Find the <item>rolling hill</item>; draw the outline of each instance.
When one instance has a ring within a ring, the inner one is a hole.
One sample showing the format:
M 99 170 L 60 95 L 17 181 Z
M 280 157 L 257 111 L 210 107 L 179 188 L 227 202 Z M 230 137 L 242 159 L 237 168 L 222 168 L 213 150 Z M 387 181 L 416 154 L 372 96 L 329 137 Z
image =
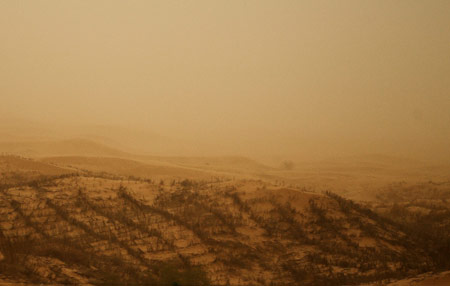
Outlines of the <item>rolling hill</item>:
M 399 225 L 382 217 L 362 206 L 333 194 L 318 194 L 291 188 L 281 187 L 254 180 L 217 180 L 210 181 L 178 180 L 169 184 L 102 174 L 66 174 L 24 184 L 3 185 L 0 190 L 0 252 L 3 258 L 0 262 L 0 280 L 18 282 L 102 285 L 114 283 L 141 285 L 173 285 L 174 281 L 182 285 L 293 285 L 331 285 L 358 284 L 390 278 L 400 278 L 431 270 L 436 266 L 433 257 Z

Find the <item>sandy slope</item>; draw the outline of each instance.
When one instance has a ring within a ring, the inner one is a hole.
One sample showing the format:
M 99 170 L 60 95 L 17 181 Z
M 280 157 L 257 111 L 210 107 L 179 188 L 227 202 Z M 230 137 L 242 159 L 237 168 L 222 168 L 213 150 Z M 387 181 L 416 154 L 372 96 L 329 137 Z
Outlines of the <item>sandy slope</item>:
M 129 156 L 129 154 L 113 148 L 87 140 L 81 139 L 70 139 L 72 140 L 48 141 L 28 141 L 6 142 L 0 142 L 0 152 L 34 157 L 57 156 L 79 155 L 88 156 L 119 157 L 124 157 Z
M 146 163 L 133 160 L 116 158 L 96 157 L 68 156 L 62 157 L 51 157 L 40 159 L 41 162 L 51 163 L 60 166 L 74 167 L 81 170 L 86 170 L 96 172 L 106 172 L 118 175 L 139 177 L 155 179 L 179 179 L 183 178 L 198 179 L 209 179 L 215 176 L 225 176 L 230 174 L 221 173 L 213 171 L 207 171 L 186 167 L 177 166 L 175 165 L 162 162 Z
M 203 268 L 214 285 L 252 285 L 273 282 L 287 286 L 301 279 L 307 285 L 316 285 L 314 281 L 354 281 L 376 279 L 375 272 L 379 275 L 392 275 L 404 262 L 395 254 L 409 252 L 414 256 L 407 258 L 408 263 L 421 263 L 428 260 L 413 249 L 405 249 L 401 232 L 390 226 L 371 219 L 350 206 L 344 213 L 336 200 L 322 195 L 269 185 L 255 180 L 221 181 L 213 183 L 179 182 L 174 185 L 161 185 L 137 180 L 109 179 L 101 177 L 72 176 L 54 180 L 38 185 L 7 188 L 0 195 L 0 211 L 3 217 L 0 221 L 1 239 L 25 237 L 45 246 L 44 250 L 37 246 L 24 252 L 28 254 L 24 267 L 35 270 L 30 275 L 41 281 L 70 281 L 74 283 L 91 283 L 102 279 L 105 270 L 115 266 L 107 264 L 120 259 L 120 263 L 152 273 L 152 268 L 162 263 L 180 259 Z M 10 269 L 15 254 L 25 250 L 24 246 L 8 254 L 8 258 L 0 266 Z M 72 250 L 66 243 L 83 246 Z M 75 253 L 67 256 L 60 251 L 68 251 Z M 105 257 L 119 257 L 111 262 Z M 367 245 L 366 240 L 372 240 L 373 244 Z M 124 192 L 121 185 L 127 187 Z
M 0 143 L 0 152 L 5 152 L 43 158 L 47 162 L 55 161 L 61 166 L 74 166 L 78 168 L 96 171 L 102 170 L 116 174 L 160 178 L 179 178 L 184 176 L 188 178 L 207 178 L 213 176 L 230 176 L 240 178 L 248 177 L 262 179 L 273 182 L 283 182 L 287 185 L 293 185 L 315 190 L 319 192 L 329 190 L 333 191 L 352 199 L 361 200 L 374 200 L 379 190 L 390 184 L 403 181 L 413 183 L 428 181 L 444 181 L 450 179 L 450 165 L 431 165 L 421 162 L 407 159 L 381 155 L 372 155 L 337 158 L 318 162 L 296 163 L 295 168 L 291 170 L 285 170 L 264 165 L 254 160 L 244 157 L 233 156 L 211 157 L 195 157 L 153 156 L 128 153 L 90 140 L 74 139 L 61 141 L 39 141 Z M 83 159 L 80 157 L 93 157 Z
M 45 175 L 49 176 L 66 174 L 71 173 L 74 171 L 67 168 L 55 166 L 55 165 L 43 162 L 36 161 L 32 159 L 25 158 L 17 156 L 0 156 L 0 172 L 2 177 L 13 176 L 18 176 L 23 175 L 28 176 Z

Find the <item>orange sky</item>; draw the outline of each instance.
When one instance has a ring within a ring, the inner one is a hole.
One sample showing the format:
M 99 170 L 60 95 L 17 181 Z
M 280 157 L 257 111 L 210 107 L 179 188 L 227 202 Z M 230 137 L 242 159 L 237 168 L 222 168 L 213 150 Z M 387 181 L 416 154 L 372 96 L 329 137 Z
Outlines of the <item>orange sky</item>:
M 177 138 L 188 138 L 194 144 L 207 142 L 209 152 L 261 155 L 273 154 L 299 156 L 316 155 L 337 155 L 357 153 L 386 153 L 423 158 L 450 159 L 450 7 L 450 0 L 417 1 L 349 1 L 249 1 L 19 1 L 0 1 L 0 114 L 60 124 L 107 124 L 142 129 Z

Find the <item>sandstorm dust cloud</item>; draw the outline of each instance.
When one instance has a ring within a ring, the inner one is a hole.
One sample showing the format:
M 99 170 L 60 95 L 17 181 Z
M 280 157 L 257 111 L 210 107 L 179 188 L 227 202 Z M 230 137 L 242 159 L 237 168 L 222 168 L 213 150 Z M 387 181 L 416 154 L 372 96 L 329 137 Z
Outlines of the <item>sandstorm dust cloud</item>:
M 246 155 L 264 159 L 279 158 L 311 159 L 358 154 L 378 153 L 437 161 L 449 161 L 450 127 L 450 58 L 447 53 L 450 42 L 450 1 L 346 1 L 342 3 L 322 1 L 75 1 L 1 1 L 0 6 L 0 91 L 2 126 L 27 122 L 29 129 L 12 127 L 4 132 L 3 140 L 31 129 L 42 135 L 36 128 L 57 130 L 66 136 L 78 135 L 94 126 L 110 126 L 142 133 L 143 140 L 157 136 L 162 143 L 167 138 L 175 147 L 157 150 L 150 148 L 138 138 L 134 141 L 127 140 L 126 133 L 114 137 L 127 148 L 139 146 L 139 152 L 185 155 Z M 108 138 L 117 132 L 112 128 L 103 137 Z

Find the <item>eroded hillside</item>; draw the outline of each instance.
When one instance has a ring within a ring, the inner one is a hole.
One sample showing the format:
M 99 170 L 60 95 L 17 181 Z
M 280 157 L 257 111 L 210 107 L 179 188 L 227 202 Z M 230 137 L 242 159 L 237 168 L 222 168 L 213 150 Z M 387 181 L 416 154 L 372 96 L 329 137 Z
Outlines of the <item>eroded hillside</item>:
M 381 217 L 367 209 L 333 194 L 324 195 L 272 185 L 259 181 L 233 180 L 195 181 L 190 180 L 156 181 L 124 178 L 111 175 L 97 175 L 84 173 L 48 176 L 26 182 L 3 185 L 0 192 L 1 216 L 0 231 L 1 277 L 4 281 L 23 282 L 90 284 L 95 285 L 116 283 L 170 285 L 174 282 L 184 285 L 201 284 L 230 285 L 333 285 L 354 284 L 410 275 L 432 269 L 435 261 L 402 231 L 397 224 Z

